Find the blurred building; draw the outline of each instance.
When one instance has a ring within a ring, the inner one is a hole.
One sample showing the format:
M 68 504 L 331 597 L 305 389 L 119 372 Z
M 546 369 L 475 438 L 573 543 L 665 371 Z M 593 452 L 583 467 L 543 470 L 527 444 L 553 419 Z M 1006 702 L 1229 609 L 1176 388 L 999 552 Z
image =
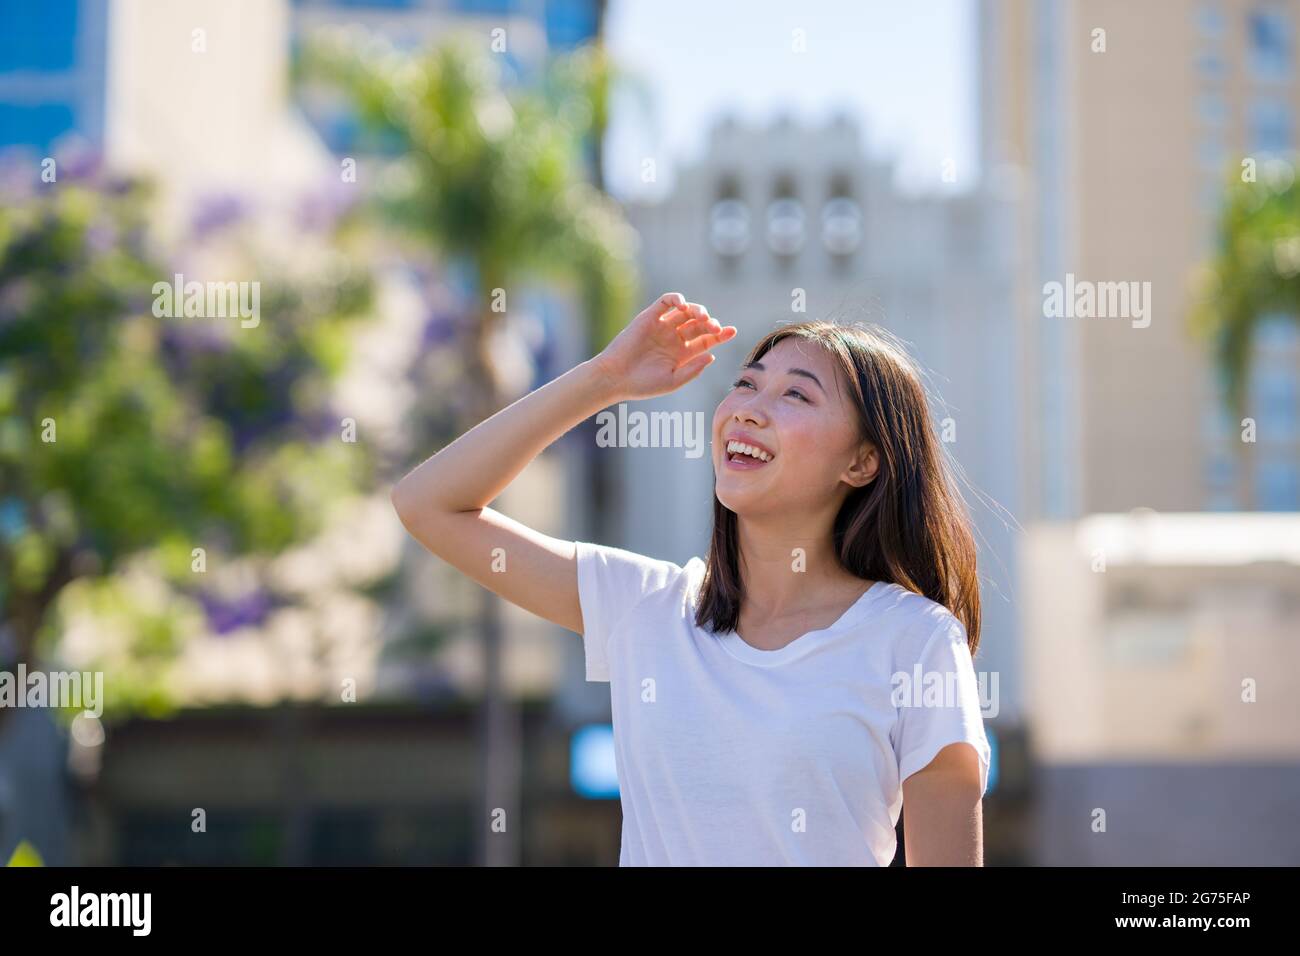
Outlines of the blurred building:
M 45 151 L 61 136 L 74 130 L 96 143 L 102 138 L 104 124 L 108 5 L 94 0 L 53 0 L 35 4 L 12 0 L 0 1 L 0 147 L 29 146 Z
M 623 546 L 680 562 L 707 554 L 711 529 L 714 473 L 708 444 L 713 414 L 750 348 L 776 325 L 822 317 L 878 323 L 903 338 L 928 374 L 936 421 L 950 420 L 947 449 L 964 470 L 979 538 L 985 617 L 977 668 L 1000 675 L 1000 720 L 1014 720 L 1019 709 L 1017 623 L 1012 597 L 1014 540 L 1009 515 L 1020 513 L 1018 351 L 1011 297 L 1018 253 L 1012 202 L 977 185 L 965 193 L 939 198 L 901 196 L 893 186 L 893 168 L 866 155 L 857 123 L 843 115 L 823 128 L 808 128 L 785 118 L 763 128 L 726 120 L 710 130 L 702 160 L 680 171 L 674 190 L 663 202 L 630 206 L 628 215 L 642 236 L 645 286 L 656 293 L 677 290 L 738 330 L 737 339 L 719 349 L 717 365 L 673 394 L 634 405 L 637 410 L 698 414 L 704 430 L 702 454 L 686 448 L 629 448 L 604 450 L 619 459 Z
M 598 35 L 605 0 L 281 0 L 142 4 L 129 0 L 3 0 L 0 4 L 0 146 L 28 145 L 47 152 L 59 137 L 74 131 L 97 145 L 103 142 L 109 106 L 107 74 L 110 48 L 139 28 L 129 18 L 144 16 L 151 25 L 149 53 L 132 49 L 142 71 L 169 67 L 169 77 L 181 84 L 172 95 L 203 93 L 188 87 L 202 79 L 168 58 L 197 55 L 192 31 L 214 29 L 216 36 L 204 37 L 208 80 L 247 85 L 282 70 L 287 54 L 285 27 L 296 37 L 318 25 L 353 23 L 382 34 L 399 47 L 412 48 L 454 30 L 506 30 L 507 43 L 502 55 L 520 74 L 535 70 L 546 53 L 570 49 Z M 152 110 L 147 118 L 167 133 L 179 117 Z M 263 97 L 240 97 L 237 89 L 223 99 L 251 106 L 263 102 Z M 221 99 L 194 101 L 218 105 Z
M 1173 511 L 1254 507 L 1268 512 L 1300 509 L 1300 328 L 1292 316 L 1276 316 L 1261 337 L 1248 405 L 1257 424 L 1256 469 L 1251 483 L 1238 476 L 1241 425 L 1227 421 L 1212 357 L 1187 327 L 1196 268 L 1213 253 L 1220 200 L 1229 179 L 1241 176 L 1244 159 L 1293 158 L 1300 89 L 1296 64 L 1300 11 L 1295 4 L 1270 0 L 1152 0 L 1139 5 L 1115 0 L 980 0 L 982 164 L 994 175 L 1009 167 L 1026 186 L 1022 225 L 1031 258 L 1018 293 L 1029 375 L 1025 377 L 1027 517 L 1065 518 L 1144 507 Z M 1125 318 L 1046 318 L 1043 285 L 1066 281 L 1067 273 L 1088 282 L 1150 282 L 1151 315 L 1145 328 Z
M 1188 324 L 1197 267 L 1214 252 L 1220 196 L 1245 161 L 1294 160 L 1294 120 L 1300 101 L 1296 59 L 1300 12 L 1293 4 L 1254 0 L 1149 3 L 980 0 L 982 162 L 989 177 L 1019 184 L 1021 241 L 1029 256 L 1015 299 L 1026 361 L 1020 405 L 1025 409 L 1025 524 L 1018 582 L 1038 817 L 1036 862 L 1054 864 L 1294 864 L 1300 857 L 1287 817 L 1300 789 L 1300 715 L 1295 706 L 1297 604 L 1296 509 L 1300 507 L 1300 340 L 1294 315 L 1269 317 L 1258 340 L 1247 406 L 1258 427 L 1254 474 L 1241 471 L 1241 424 L 1228 421 L 1209 344 L 1194 339 Z M 1047 307 L 1047 284 L 1071 278 L 1089 283 L 1149 283 L 1148 315 L 1058 317 Z M 1246 704 L 1242 682 L 1257 680 L 1259 700 Z M 1204 514 L 1255 508 L 1260 514 Z M 1109 828 L 1094 829 L 1102 810 Z
M 113 727 L 112 751 L 96 796 L 87 806 L 73 863 L 81 865 L 474 865 L 480 766 L 474 704 L 450 698 L 435 705 L 228 707 L 189 709 L 162 720 L 137 717 Z M 531 699 L 521 703 L 522 791 L 520 813 L 497 838 L 516 842 L 521 865 L 613 865 L 619 853 L 620 812 L 616 798 L 588 799 L 574 785 L 569 735 L 555 724 L 550 701 Z
M 1029 532 L 1025 552 L 1026 667 L 1036 759 L 1046 765 L 1039 794 L 1035 862 L 1048 865 L 1294 865 L 1300 858 L 1300 833 L 1292 823 L 1300 792 L 1300 644 L 1300 515 L 1140 512 L 1092 515 L 1076 523 L 1040 524 Z
M 162 188 L 159 227 L 170 234 L 183 228 L 196 203 L 213 194 L 237 194 L 264 207 L 285 199 L 291 185 L 301 186 L 334 174 L 330 155 L 290 105 L 288 8 L 284 0 L 198 0 L 160 5 L 141 0 L 60 0 L 44 5 L 5 0 L 0 8 L 0 149 L 23 146 L 36 161 L 48 155 L 77 161 L 81 153 L 65 151 L 74 143 L 114 168 L 152 176 Z

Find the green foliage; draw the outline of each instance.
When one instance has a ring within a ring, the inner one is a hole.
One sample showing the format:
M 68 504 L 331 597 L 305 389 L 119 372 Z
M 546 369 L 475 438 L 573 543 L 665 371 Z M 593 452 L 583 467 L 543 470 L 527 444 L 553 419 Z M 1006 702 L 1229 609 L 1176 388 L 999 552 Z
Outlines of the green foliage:
M 1300 320 L 1300 188 L 1288 166 L 1265 165 L 1257 182 L 1243 182 L 1234 177 L 1227 189 L 1219 227 L 1219 248 L 1201 280 L 1200 299 L 1193 313 L 1194 327 L 1213 342 L 1217 363 L 1225 383 L 1229 408 L 1237 419 L 1243 415 L 1254 335 L 1260 321 L 1271 313 L 1284 313 Z
M 141 183 L 100 183 L 73 179 L 0 204 L 0 614 L 27 654 L 60 591 L 76 577 L 109 579 L 129 557 L 149 552 L 182 588 L 195 588 L 190 552 L 202 546 L 213 562 L 221 555 L 271 555 L 317 530 L 326 504 L 368 478 L 366 447 L 339 442 L 339 419 L 328 407 L 328 384 L 346 354 L 346 332 L 370 305 L 370 281 L 358 273 L 280 281 L 273 263 L 241 236 L 231 243 L 242 255 L 223 254 L 226 275 L 204 274 L 201 279 L 260 281 L 261 320 L 244 328 L 238 318 L 155 316 L 154 284 L 172 282 L 173 272 L 149 246 L 150 189 Z M 136 621 L 133 658 L 146 668 L 173 656 L 182 637 L 168 621 Z M 184 248 L 193 263 L 197 243 Z
M 172 690 L 171 668 L 187 641 L 207 632 L 201 605 L 179 589 L 170 588 L 143 567 L 141 572 L 83 576 L 65 585 L 47 616 L 47 635 L 64 634 L 75 616 L 84 615 L 95 622 L 95 649 L 93 669 L 103 674 L 103 702 L 105 714 L 114 717 L 130 713 L 156 717 L 166 716 L 181 703 Z M 76 701 L 59 712 L 60 721 L 68 725 L 82 709 Z
M 397 51 L 378 38 L 340 30 L 323 32 L 306 45 L 296 65 L 299 82 L 309 89 L 339 94 L 354 109 L 367 136 L 362 145 L 391 156 L 375 194 L 377 214 L 419 242 L 447 255 L 469 259 L 478 271 L 482 295 L 535 275 L 578 283 L 600 340 L 607 340 L 626 322 L 637 295 L 634 265 L 635 236 L 616 203 L 584 179 L 580 147 L 585 136 L 604 128 L 604 59 L 592 48 L 552 62 L 543 93 L 522 89 L 505 92 L 492 57 L 453 39 L 416 57 Z

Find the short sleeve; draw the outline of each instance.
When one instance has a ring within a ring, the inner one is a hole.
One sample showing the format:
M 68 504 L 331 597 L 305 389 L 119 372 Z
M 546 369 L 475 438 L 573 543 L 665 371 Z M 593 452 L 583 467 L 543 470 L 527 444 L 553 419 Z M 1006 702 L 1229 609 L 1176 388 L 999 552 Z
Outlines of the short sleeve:
M 609 648 L 622 617 L 647 595 L 667 587 L 683 569 L 679 565 L 621 549 L 575 540 L 579 596 L 583 622 L 583 638 L 587 681 L 609 681 Z
M 974 747 L 979 757 L 981 794 L 987 789 L 991 752 L 984 727 L 978 686 L 964 626 L 955 616 L 947 614 L 927 640 L 917 659 L 904 672 L 907 677 L 894 685 L 899 715 L 895 746 L 899 762 L 899 781 L 924 768 L 949 744 L 966 741 Z

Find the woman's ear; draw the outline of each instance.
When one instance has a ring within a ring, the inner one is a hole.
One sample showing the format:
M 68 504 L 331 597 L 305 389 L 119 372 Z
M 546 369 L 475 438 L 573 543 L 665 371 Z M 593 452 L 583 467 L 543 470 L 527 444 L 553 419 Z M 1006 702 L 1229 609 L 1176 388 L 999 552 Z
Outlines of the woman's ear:
M 868 442 L 863 444 L 862 448 L 843 476 L 843 480 L 854 487 L 862 487 L 874 480 L 878 473 L 880 461 L 878 449 L 872 444 Z

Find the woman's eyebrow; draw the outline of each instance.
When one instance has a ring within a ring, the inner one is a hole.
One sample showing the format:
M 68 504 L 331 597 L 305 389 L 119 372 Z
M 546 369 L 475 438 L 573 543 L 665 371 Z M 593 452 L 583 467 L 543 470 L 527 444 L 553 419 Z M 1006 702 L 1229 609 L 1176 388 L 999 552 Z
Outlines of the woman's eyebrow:
M 825 393 L 824 387 L 816 375 L 809 371 L 801 368 L 793 367 L 787 370 L 787 373 L 802 376 L 810 379 Z M 756 369 L 762 371 L 766 370 L 761 362 L 756 361 L 747 364 L 742 368 L 747 369 Z
M 825 390 L 817 376 L 810 371 L 799 368 L 791 368 L 786 371 L 790 374 L 799 375 L 811 379 L 825 394 Z

